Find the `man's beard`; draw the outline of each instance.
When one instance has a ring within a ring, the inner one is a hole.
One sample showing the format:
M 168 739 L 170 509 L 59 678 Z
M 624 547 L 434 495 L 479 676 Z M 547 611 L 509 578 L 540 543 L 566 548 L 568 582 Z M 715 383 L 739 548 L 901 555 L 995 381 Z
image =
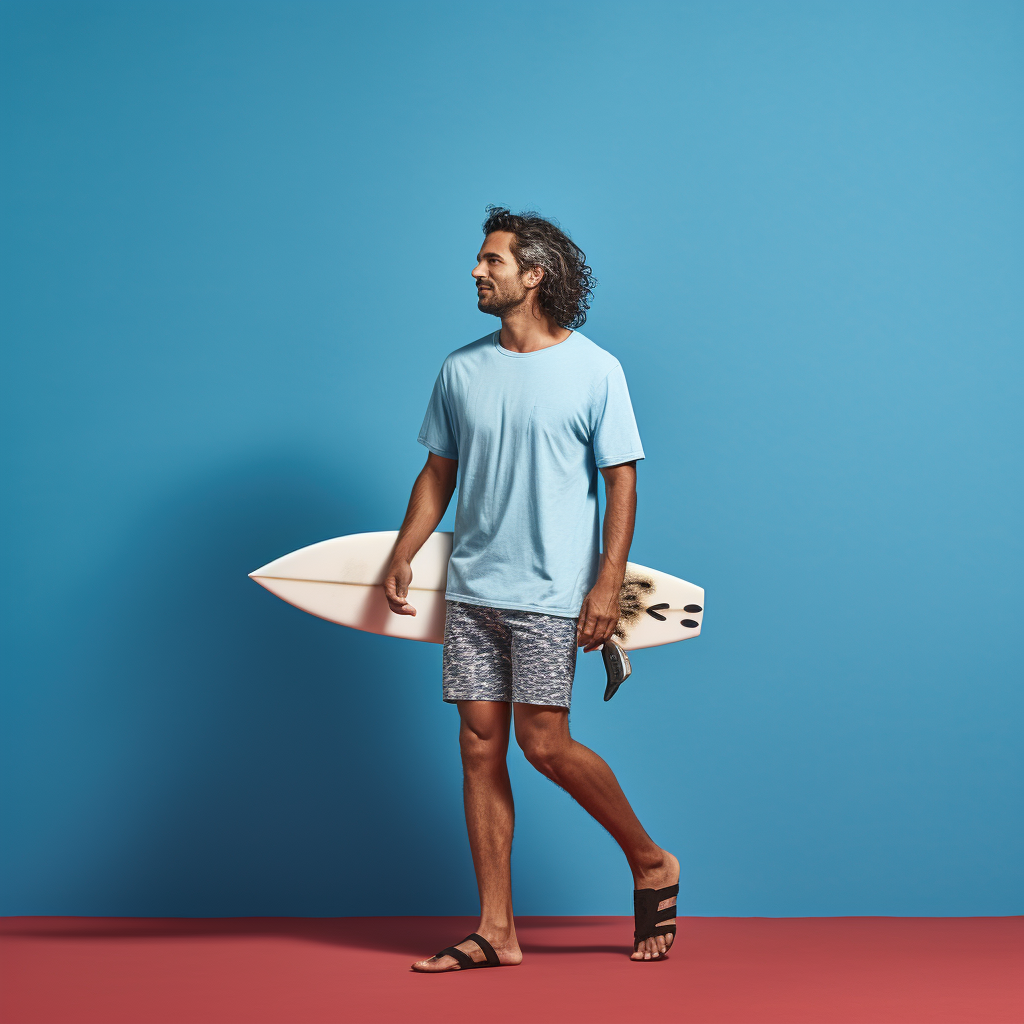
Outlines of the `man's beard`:
M 503 319 L 526 300 L 527 292 L 524 288 L 522 294 L 514 297 L 505 297 L 499 298 L 493 289 L 487 289 L 478 298 L 478 309 L 483 312 Z M 485 304 L 485 297 L 491 300 Z

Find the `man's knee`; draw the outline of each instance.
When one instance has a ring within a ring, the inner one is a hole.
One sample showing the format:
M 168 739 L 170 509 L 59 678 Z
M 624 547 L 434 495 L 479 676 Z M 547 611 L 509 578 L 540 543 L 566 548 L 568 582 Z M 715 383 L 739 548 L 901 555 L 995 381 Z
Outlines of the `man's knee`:
M 529 732 L 517 733 L 517 741 L 527 760 L 538 770 L 549 776 L 556 773 L 560 761 L 565 752 L 567 742 L 565 737 L 545 731 Z
M 463 764 L 465 768 L 487 767 L 497 762 L 504 760 L 507 750 L 507 737 L 499 734 L 482 734 L 464 725 L 460 731 L 460 747 Z

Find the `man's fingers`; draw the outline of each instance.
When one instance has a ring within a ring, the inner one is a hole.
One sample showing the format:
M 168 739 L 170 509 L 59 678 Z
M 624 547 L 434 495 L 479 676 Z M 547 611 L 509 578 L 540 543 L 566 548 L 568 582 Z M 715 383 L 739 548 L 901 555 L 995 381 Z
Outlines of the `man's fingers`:
M 395 614 L 416 615 L 416 608 L 408 603 L 407 597 L 408 593 L 408 584 L 399 585 L 396 576 L 392 574 L 385 579 L 384 586 L 386 596 L 389 606 Z
M 417 612 L 414 606 L 405 602 L 400 599 L 394 599 L 388 598 L 388 603 L 393 613 L 415 616 Z
M 600 647 L 603 642 L 603 638 L 600 629 L 595 629 L 594 633 L 592 634 L 587 643 L 584 653 L 588 653 Z
M 613 638 L 615 626 L 617 625 L 617 621 L 607 617 L 601 617 L 598 621 L 591 639 L 587 643 L 584 652 L 585 653 L 595 650 L 609 640 Z
M 581 608 L 577 628 L 577 642 L 579 646 L 584 646 L 585 653 L 595 650 L 608 640 L 612 638 L 619 619 L 618 607 L 613 607 L 611 611 L 597 611 L 598 607 L 603 606 L 606 602 L 602 602 L 597 606 L 592 607 L 589 594 Z
M 577 624 L 577 640 L 578 644 L 582 642 L 584 634 L 584 626 L 586 618 L 589 613 L 589 599 L 585 599 L 578 617 Z
M 594 642 L 600 631 L 602 622 L 606 622 L 607 618 L 591 612 L 588 607 L 579 639 L 587 644 L 588 651 Z

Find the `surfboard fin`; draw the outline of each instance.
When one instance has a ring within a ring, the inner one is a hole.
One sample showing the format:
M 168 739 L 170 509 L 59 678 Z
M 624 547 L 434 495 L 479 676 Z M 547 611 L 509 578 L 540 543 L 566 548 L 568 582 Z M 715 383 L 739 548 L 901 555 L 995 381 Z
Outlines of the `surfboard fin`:
M 608 701 L 615 695 L 620 685 L 631 675 L 631 665 L 627 654 L 619 645 L 612 640 L 608 640 L 603 644 L 601 649 L 607 678 L 604 696 L 604 702 Z

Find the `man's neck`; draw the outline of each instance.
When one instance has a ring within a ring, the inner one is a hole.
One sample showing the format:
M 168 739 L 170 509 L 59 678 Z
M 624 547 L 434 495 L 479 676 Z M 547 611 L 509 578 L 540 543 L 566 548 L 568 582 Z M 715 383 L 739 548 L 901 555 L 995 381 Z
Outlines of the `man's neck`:
M 498 342 L 508 350 L 521 353 L 536 351 L 561 343 L 571 335 L 572 331 L 557 325 L 551 317 L 541 313 L 532 305 L 527 309 L 516 309 L 507 318 L 503 318 Z

